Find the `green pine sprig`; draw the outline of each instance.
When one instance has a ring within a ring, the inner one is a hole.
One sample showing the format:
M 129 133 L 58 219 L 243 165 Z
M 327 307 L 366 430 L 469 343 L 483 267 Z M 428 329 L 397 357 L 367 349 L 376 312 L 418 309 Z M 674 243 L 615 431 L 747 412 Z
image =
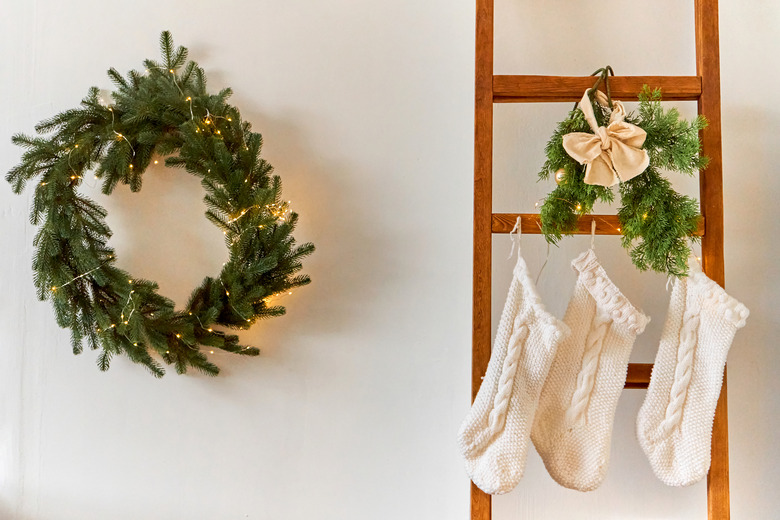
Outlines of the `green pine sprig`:
M 621 206 L 618 211 L 622 235 L 622 246 L 628 250 L 634 264 L 640 270 L 653 270 L 677 277 L 687 275 L 687 260 L 690 253 L 689 240 L 696 241 L 700 216 L 697 201 L 676 192 L 660 171 L 676 171 L 686 175 L 692 175 L 706 167 L 708 158 L 702 156 L 699 134 L 707 125 L 706 119 L 701 115 L 690 121 L 681 118 L 676 108 L 664 110 L 661 104 L 661 91 L 644 86 L 640 94 L 638 111 L 627 116 L 626 121 L 642 128 L 648 134 L 643 147 L 648 153 L 651 162 L 645 172 L 629 181 L 620 184 Z M 562 145 L 563 135 L 572 132 L 591 132 L 581 110 L 575 108 L 557 127 L 546 147 L 547 159 L 538 176 L 544 181 L 561 168 L 565 171 L 564 179 L 545 199 L 541 207 L 542 231 L 549 242 L 556 243 L 565 235 L 571 235 L 576 231 L 579 217 L 591 213 L 596 200 L 611 203 L 614 199 L 613 189 L 584 184 L 585 166 L 580 164 L 568 155 Z M 596 104 L 594 110 L 598 123 L 603 126 L 609 119 L 609 109 Z

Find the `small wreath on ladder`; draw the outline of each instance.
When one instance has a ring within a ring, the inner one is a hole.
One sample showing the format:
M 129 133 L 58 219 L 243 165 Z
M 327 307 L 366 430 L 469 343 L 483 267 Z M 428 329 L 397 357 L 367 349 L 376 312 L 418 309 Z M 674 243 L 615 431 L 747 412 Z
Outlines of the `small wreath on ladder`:
M 27 183 L 40 176 L 32 199 L 31 222 L 41 226 L 35 238 L 34 276 L 39 298 L 52 300 L 58 325 L 71 330 L 73 353 L 81 353 L 83 340 L 100 352 L 98 366 L 107 371 L 112 356 L 124 354 L 159 378 L 165 372 L 153 353 L 181 374 L 190 366 L 212 376 L 220 372 L 203 351 L 207 349 L 252 356 L 260 354 L 257 348 L 239 345 L 237 336 L 213 329 L 218 326 L 244 330 L 260 319 L 284 314 L 284 307 L 271 304 L 270 298 L 311 282 L 308 276 L 299 274 L 302 258 L 315 250 L 310 242 L 297 247 L 292 234 L 299 217 L 281 197 L 281 182 L 261 155 L 262 137 L 243 121 L 237 108 L 226 102 L 232 91 L 227 88 L 214 95 L 207 92 L 204 70 L 187 58 L 187 48 L 174 46 L 170 32 L 161 34 L 162 63 L 145 60 L 146 73 L 131 71 L 126 79 L 113 68 L 107 72 L 117 87 L 112 104 L 103 100 L 94 86 L 78 108 L 67 110 L 39 124 L 35 130 L 50 137 L 13 136 L 13 143 L 27 148 L 20 163 L 5 176 L 19 194 Z M 230 256 L 217 277 L 207 277 L 192 293 L 185 311 L 175 311 L 173 301 L 159 294 L 156 282 L 139 279 L 116 266 L 117 257 L 107 242 L 112 233 L 105 221 L 106 210 L 77 191 L 86 172 L 94 169 L 94 178 L 102 180 L 102 192 L 109 195 L 120 181 L 138 192 L 145 169 L 164 155 L 166 166 L 180 166 L 199 178 L 206 191 L 207 218 L 223 231 Z
M 660 89 L 651 90 L 646 84 L 639 95 L 638 113 L 627 113 L 621 102 L 612 100 L 608 78 L 615 73 L 608 65 L 591 74 L 598 77 L 593 87 L 587 90 L 581 100 L 558 126 L 546 146 L 546 161 L 539 174 L 541 180 L 554 176 L 558 185 L 543 201 L 540 212 L 543 232 L 549 243 L 556 243 L 565 235 L 571 235 L 578 227 L 578 217 L 592 213 L 596 201 L 614 202 L 613 186 L 618 184 L 622 205 L 618 211 L 623 248 L 628 249 L 633 262 L 640 270 L 652 269 L 675 277 L 686 276 L 690 249 L 688 241 L 697 241 L 700 218 L 697 200 L 676 192 L 662 171 L 676 171 L 690 176 L 706 167 L 707 158 L 702 156 L 699 133 L 708 124 L 701 114 L 691 121 L 682 120 L 677 109 L 662 110 Z M 603 82 L 605 93 L 597 89 Z

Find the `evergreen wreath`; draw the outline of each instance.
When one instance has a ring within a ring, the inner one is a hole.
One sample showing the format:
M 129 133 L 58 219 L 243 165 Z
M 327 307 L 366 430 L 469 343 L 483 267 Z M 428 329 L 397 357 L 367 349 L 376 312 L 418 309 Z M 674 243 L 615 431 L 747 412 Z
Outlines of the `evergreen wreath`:
M 635 266 L 642 271 L 650 269 L 676 277 L 687 276 L 687 261 L 690 251 L 688 240 L 699 241 L 696 233 L 701 219 L 696 199 L 676 193 L 668 179 L 661 174 L 662 170 L 675 171 L 689 176 L 706 167 L 707 158 L 702 156 L 699 134 L 707 125 L 706 119 L 700 115 L 690 122 L 682 119 L 677 109 L 664 110 L 661 105 L 661 91 L 645 85 L 639 95 L 638 113 L 629 113 L 624 120 L 647 132 L 643 147 L 649 155 L 649 166 L 638 176 L 619 185 L 622 206 L 617 210 L 622 234 L 622 246 L 628 250 Z M 548 242 L 555 244 L 565 235 L 571 235 L 577 229 L 579 217 L 591 213 L 596 201 L 613 203 L 615 195 L 610 187 L 586 184 L 584 180 L 586 167 L 570 156 L 563 147 L 563 136 L 573 132 L 592 132 L 581 110 L 576 106 L 557 127 L 545 149 L 547 159 L 538 176 L 546 181 L 552 174 L 559 184 L 544 200 L 540 210 L 542 230 Z M 600 77 L 588 92 L 591 101 L 600 83 L 605 83 L 608 106 L 592 103 L 599 126 L 606 126 L 610 118 L 612 105 L 608 77 L 613 71 L 609 66 L 594 72 Z
M 159 378 L 165 373 L 159 357 L 182 375 L 190 366 L 212 376 L 220 372 L 203 351 L 216 349 L 247 356 L 258 356 L 259 349 L 238 344 L 238 337 L 212 328 L 216 326 L 245 330 L 259 319 L 282 315 L 285 307 L 269 304 L 270 297 L 310 283 L 309 276 L 299 274 L 302 258 L 314 251 L 312 243 L 297 246 L 291 234 L 299 217 L 281 197 L 281 180 L 260 156 L 262 139 L 227 101 L 232 91 L 228 88 L 209 95 L 203 69 L 188 59 L 186 47 L 175 48 L 169 31 L 161 34 L 162 63 L 145 60 L 146 73 L 130 71 L 126 79 L 112 68 L 107 73 L 116 86 L 112 104 L 101 102 L 98 88 L 92 87 L 80 107 L 63 112 L 37 125 L 37 132 L 48 136 L 13 135 L 13 142 L 27 149 L 20 163 L 5 176 L 19 194 L 28 182 L 39 177 L 32 202 L 31 223 L 41 226 L 35 238 L 34 279 L 39 299 L 51 299 L 59 326 L 71 329 L 73 353 L 80 353 L 85 339 L 91 349 L 101 350 L 97 360 L 100 370 L 107 370 L 112 356 L 124 354 Z M 138 192 L 145 169 L 163 155 L 167 166 L 182 167 L 199 178 L 206 191 L 207 218 L 223 231 L 230 256 L 217 277 L 208 277 L 193 291 L 184 311 L 176 311 L 171 300 L 159 294 L 156 282 L 136 278 L 115 265 L 117 260 L 114 250 L 106 244 L 112 233 L 105 221 L 106 210 L 77 191 L 86 172 L 94 168 L 95 178 L 102 180 L 102 192 L 109 195 L 120 181 Z

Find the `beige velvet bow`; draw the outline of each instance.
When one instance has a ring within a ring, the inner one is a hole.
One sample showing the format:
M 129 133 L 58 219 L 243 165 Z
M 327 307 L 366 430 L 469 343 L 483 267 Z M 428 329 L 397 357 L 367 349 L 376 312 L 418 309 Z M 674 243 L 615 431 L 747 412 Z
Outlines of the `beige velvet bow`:
M 578 105 L 594 133 L 575 132 L 563 135 L 563 147 L 570 156 L 586 167 L 584 182 L 591 185 L 612 186 L 621 181 L 625 182 L 642 173 L 649 165 L 649 157 L 646 150 L 641 149 L 646 137 L 646 132 L 637 126 L 624 121 L 626 113 L 622 103 L 618 101 L 613 101 L 610 122 L 606 128 L 598 126 L 588 95 L 587 90 Z M 604 106 L 609 102 L 603 92 L 597 91 L 595 96 L 597 101 Z

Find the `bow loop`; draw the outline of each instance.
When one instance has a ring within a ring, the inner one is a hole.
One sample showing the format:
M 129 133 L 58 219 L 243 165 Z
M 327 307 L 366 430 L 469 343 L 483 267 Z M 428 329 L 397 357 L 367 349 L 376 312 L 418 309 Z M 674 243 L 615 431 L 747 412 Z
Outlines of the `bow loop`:
M 625 182 L 642 173 L 649 164 L 649 157 L 646 150 L 641 149 L 646 137 L 646 132 L 637 126 L 624 121 L 626 114 L 623 104 L 618 101 L 613 101 L 609 124 L 606 128 L 598 125 L 587 90 L 578 105 L 594 134 L 579 132 L 573 132 L 563 136 L 563 147 L 570 156 L 586 167 L 584 182 L 591 185 L 612 186 L 622 181 Z M 606 94 L 597 90 L 594 96 L 597 104 L 608 105 Z

